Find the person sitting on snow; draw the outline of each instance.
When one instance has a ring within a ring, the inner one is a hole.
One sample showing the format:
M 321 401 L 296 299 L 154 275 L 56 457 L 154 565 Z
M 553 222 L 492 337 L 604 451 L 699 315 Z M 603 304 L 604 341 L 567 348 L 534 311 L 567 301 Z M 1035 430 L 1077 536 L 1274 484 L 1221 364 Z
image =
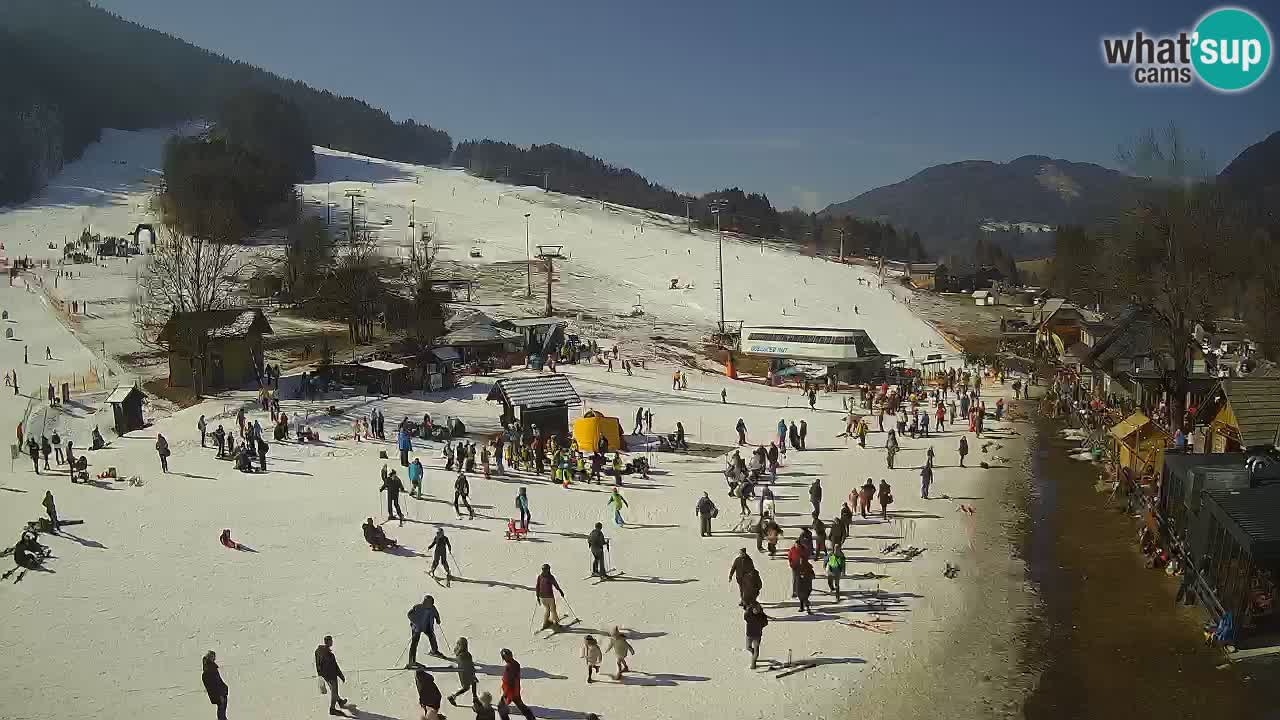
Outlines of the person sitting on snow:
M 253 458 L 248 443 L 242 443 L 238 454 L 236 457 L 236 469 L 242 472 L 249 473 L 254 472 L 253 467 Z
M 397 542 L 392 539 L 388 538 L 382 528 L 374 523 L 371 517 L 366 519 L 366 523 L 362 526 L 364 538 L 373 550 L 378 551 L 382 551 L 388 548 L 397 546 Z
M 51 551 L 37 541 L 37 533 L 30 530 L 24 530 L 21 535 L 20 540 L 15 544 L 13 552 L 14 560 L 17 565 L 27 569 L 34 569 L 41 564 Z
M 104 448 L 105 444 L 103 437 L 97 427 L 95 427 L 92 432 L 92 444 L 91 449 L 96 450 Z

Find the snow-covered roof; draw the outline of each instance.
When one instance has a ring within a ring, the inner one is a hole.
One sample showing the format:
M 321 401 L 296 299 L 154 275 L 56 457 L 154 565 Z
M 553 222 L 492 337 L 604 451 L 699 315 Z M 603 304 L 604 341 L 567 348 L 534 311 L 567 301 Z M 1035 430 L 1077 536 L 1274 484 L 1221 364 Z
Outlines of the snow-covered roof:
M 388 372 L 408 368 L 403 364 L 388 361 L 378 360 L 360 362 L 360 366 L 371 369 Z
M 437 339 L 435 343 L 440 346 L 488 345 L 506 343 L 515 343 L 521 341 L 522 337 L 519 333 L 485 324 L 472 324 L 455 330 Z
M 172 341 L 180 326 L 184 330 L 202 329 L 209 339 L 222 339 L 244 337 L 255 331 L 265 335 L 273 332 L 263 312 L 257 309 L 228 309 L 212 311 L 172 313 L 161 332 L 161 340 Z
M 984 299 L 990 296 L 990 291 L 986 290 L 977 290 L 973 292 L 972 297 L 975 299 Z
M 106 399 L 106 403 L 123 403 L 134 393 L 141 395 L 144 394 L 133 385 L 119 385 Z
M 508 325 L 515 328 L 536 327 L 555 325 L 568 324 L 565 320 L 558 318 L 550 317 L 552 318 L 524 318 L 505 320 L 498 324 L 503 325 Z
M 511 406 L 527 408 L 538 408 L 562 405 L 579 405 L 582 401 L 566 376 L 556 374 L 504 378 L 498 381 L 488 395 L 487 400 L 500 400 Z
M 431 350 L 432 355 L 442 362 L 458 362 L 461 358 L 460 354 L 454 347 L 438 347 Z

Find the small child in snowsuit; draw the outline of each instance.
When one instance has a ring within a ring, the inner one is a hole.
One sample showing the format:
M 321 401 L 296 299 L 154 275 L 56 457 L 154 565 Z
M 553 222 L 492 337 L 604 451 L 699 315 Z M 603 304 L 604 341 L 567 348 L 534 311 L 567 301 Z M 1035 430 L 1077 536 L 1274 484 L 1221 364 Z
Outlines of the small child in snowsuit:
M 599 673 L 602 662 L 602 652 L 597 642 L 593 636 L 587 635 L 584 640 L 584 644 L 580 652 L 580 657 L 585 658 L 587 665 L 587 681 L 589 684 L 594 682 L 593 673 Z
M 609 644 L 606 650 L 611 651 L 615 654 L 617 665 L 617 673 L 614 680 L 621 680 L 623 673 L 629 671 L 629 668 L 626 661 L 626 656 L 634 654 L 634 649 L 626 639 L 619 626 L 615 626 L 611 633 Z

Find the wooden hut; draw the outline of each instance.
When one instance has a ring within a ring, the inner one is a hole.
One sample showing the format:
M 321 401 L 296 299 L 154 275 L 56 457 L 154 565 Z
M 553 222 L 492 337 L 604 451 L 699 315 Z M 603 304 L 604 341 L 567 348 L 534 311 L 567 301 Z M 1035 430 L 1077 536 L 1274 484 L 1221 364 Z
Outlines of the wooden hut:
M 518 419 L 526 429 L 536 425 L 544 436 L 568 436 L 570 429 L 567 407 L 583 403 L 566 376 L 555 374 L 505 377 L 496 383 L 486 399 L 500 401 L 503 406 L 502 422 L 505 427 Z
M 141 429 L 145 426 L 143 407 L 144 393 L 135 386 L 131 385 L 120 385 L 107 397 L 106 402 L 112 406 L 114 421 L 114 427 L 117 435 L 122 436 L 131 431 Z

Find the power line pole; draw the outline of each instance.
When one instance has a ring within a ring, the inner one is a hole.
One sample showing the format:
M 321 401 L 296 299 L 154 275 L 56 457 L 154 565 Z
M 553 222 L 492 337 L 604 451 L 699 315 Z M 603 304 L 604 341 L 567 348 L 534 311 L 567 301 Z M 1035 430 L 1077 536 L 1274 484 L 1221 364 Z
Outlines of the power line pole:
M 532 266 L 530 252 L 530 241 L 529 218 L 531 213 L 524 213 L 526 228 L 526 255 L 527 277 L 527 298 L 532 298 L 532 282 L 531 278 L 532 272 Z
M 840 263 L 844 264 L 844 244 L 845 232 L 843 228 L 838 229 L 840 241 L 839 259 Z
M 723 260 L 723 234 L 721 226 L 721 212 L 727 205 L 727 201 L 723 199 L 717 199 L 710 202 L 710 209 L 716 220 L 718 240 L 718 280 L 720 314 L 719 331 L 722 336 L 725 332 L 724 287 Z
M 692 234 L 691 218 L 690 211 L 691 205 L 694 199 L 686 195 L 683 199 L 686 210 L 686 229 L 688 233 Z
M 544 181 L 544 192 L 549 192 L 549 176 L 551 171 L 543 169 L 542 173 Z

